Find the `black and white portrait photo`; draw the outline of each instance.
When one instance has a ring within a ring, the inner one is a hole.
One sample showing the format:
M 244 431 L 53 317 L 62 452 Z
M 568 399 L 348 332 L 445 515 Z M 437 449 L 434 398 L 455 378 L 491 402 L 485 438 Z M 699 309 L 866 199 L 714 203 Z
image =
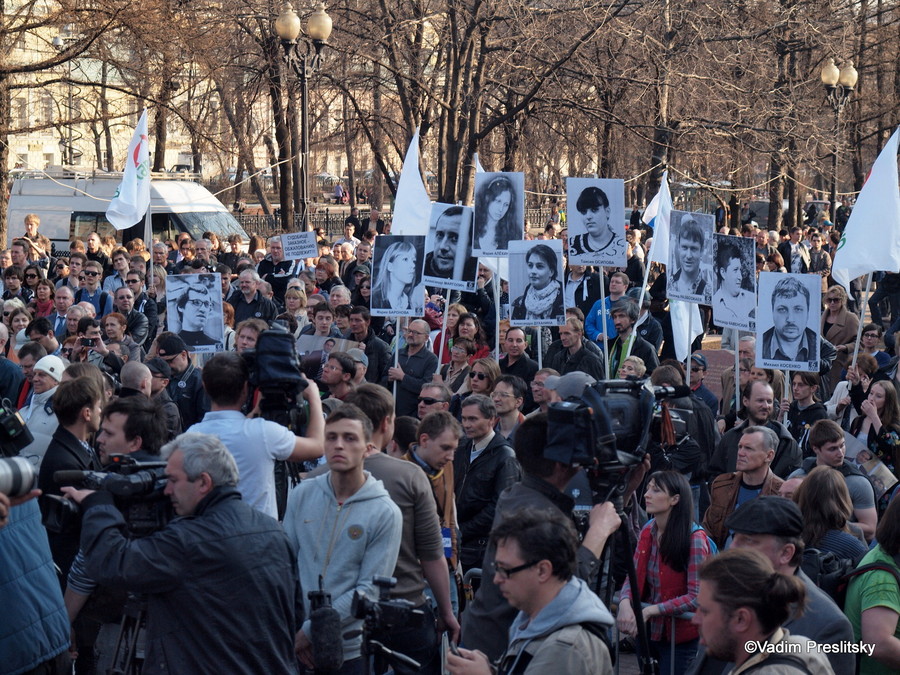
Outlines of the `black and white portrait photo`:
M 167 329 L 179 335 L 191 352 L 210 353 L 224 350 L 224 324 L 223 319 L 221 274 L 187 274 L 170 276 L 166 286 Z
M 426 284 L 443 289 L 467 291 L 472 292 L 475 288 L 478 259 L 472 255 L 472 226 L 473 208 L 439 203 L 434 203 L 431 208 L 430 225 L 425 247 L 424 280 Z
M 707 214 L 672 211 L 669 247 L 669 262 L 667 266 L 667 296 L 671 298 L 701 304 L 710 304 L 712 299 L 712 237 L 714 226 L 714 215 Z
M 756 293 L 755 255 L 756 251 L 754 239 L 715 233 L 713 237 L 714 283 L 715 288 L 712 301 L 713 320 L 716 325 L 750 331 L 755 331 Z
M 563 324 L 565 319 L 563 285 L 563 258 L 562 241 L 558 240 L 511 242 L 509 250 L 510 264 L 509 294 L 511 299 L 510 325 L 527 326 L 558 326 Z
M 373 266 L 371 294 L 371 315 L 376 316 L 394 317 L 421 316 L 424 312 L 425 287 L 422 278 L 425 244 L 425 235 L 383 235 L 376 237 L 373 255 Z
M 624 205 L 624 180 L 617 179 L 568 178 L 566 182 L 567 196 L 567 218 L 569 263 L 582 265 L 626 266 L 626 256 Z
M 510 241 L 522 240 L 524 235 L 524 174 L 519 172 L 495 173 L 475 173 L 475 190 L 473 254 L 480 257 L 497 256 L 507 256 Z
M 819 339 L 818 335 L 821 301 L 821 276 L 814 274 L 789 274 L 773 272 L 761 272 L 759 279 L 759 299 L 757 313 L 757 366 L 777 369 L 819 372 Z

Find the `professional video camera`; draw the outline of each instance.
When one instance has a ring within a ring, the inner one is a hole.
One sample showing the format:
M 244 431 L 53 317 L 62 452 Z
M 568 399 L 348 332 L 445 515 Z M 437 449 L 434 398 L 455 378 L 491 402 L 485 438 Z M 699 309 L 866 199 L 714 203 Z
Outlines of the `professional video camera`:
M 380 641 L 397 629 L 421 625 L 424 619 L 424 613 L 420 610 L 415 609 L 413 603 L 407 600 L 390 597 L 391 589 L 397 585 L 397 579 L 393 577 L 374 576 L 372 581 L 379 590 L 378 599 L 373 599 L 363 592 L 355 591 L 351 606 L 351 614 L 358 619 L 363 619 L 363 654 L 365 666 L 365 672 L 369 672 L 371 661 L 367 655 L 376 655 L 376 672 L 383 672 L 378 663 L 385 658 L 390 665 L 404 664 L 414 669 L 420 668 L 420 664 L 407 656 L 390 649 Z
M 548 443 L 544 451 L 544 457 L 567 465 L 583 467 L 588 475 L 594 505 L 611 500 L 620 514 L 624 513 L 623 499 L 627 477 L 633 468 L 640 465 L 653 444 L 654 419 L 659 420 L 661 408 L 656 403 L 663 399 L 690 396 L 689 387 L 655 387 L 646 382 L 634 380 L 607 380 L 587 386 L 580 397 L 550 404 L 548 412 Z M 648 634 L 643 620 L 639 597 L 635 594 L 633 601 L 637 621 L 641 671 L 647 675 L 658 671 L 649 651 Z M 632 557 L 635 545 L 628 526 L 620 528 L 618 545 L 633 589 L 639 587 Z M 605 553 L 613 568 L 617 558 L 609 544 Z M 607 584 L 606 601 L 609 606 L 615 584 Z
M 19 413 L 15 411 L 9 400 L 3 398 L 0 402 L 0 457 L 14 457 L 34 440 L 33 436 Z
M 118 509 L 123 513 L 131 537 L 142 537 L 163 529 L 174 516 L 170 500 L 163 494 L 166 482 L 164 462 L 138 462 L 126 455 L 112 455 L 105 472 L 72 470 L 55 472 L 53 478 L 58 484 L 75 486 L 81 489 L 103 490 L 113 495 Z M 55 532 L 66 531 L 74 519 L 80 517 L 79 507 L 70 500 L 54 495 L 41 495 L 44 516 L 43 521 L 48 530 Z

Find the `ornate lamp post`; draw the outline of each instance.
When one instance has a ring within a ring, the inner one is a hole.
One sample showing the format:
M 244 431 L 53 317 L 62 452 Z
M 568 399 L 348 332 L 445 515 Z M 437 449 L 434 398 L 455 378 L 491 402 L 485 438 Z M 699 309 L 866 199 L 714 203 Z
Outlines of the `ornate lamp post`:
M 833 108 L 834 114 L 834 143 L 832 157 L 832 173 L 830 203 L 830 219 L 832 223 L 836 222 L 838 153 L 840 140 L 840 118 L 844 107 L 851 97 L 858 80 L 858 73 L 854 66 L 852 61 L 847 61 L 840 69 L 836 66 L 833 58 L 829 58 L 821 70 L 821 79 L 826 91 L 826 98 Z
M 284 4 L 275 23 L 275 31 L 282 44 L 285 61 L 295 73 L 300 83 L 301 138 L 300 155 L 301 165 L 299 174 L 301 212 L 300 217 L 302 230 L 309 231 L 309 170 L 308 166 L 309 148 L 309 116 L 308 77 L 319 70 L 321 52 L 331 34 L 333 25 L 331 18 L 325 10 L 324 3 L 320 2 L 307 20 L 305 34 L 308 39 L 298 41 L 302 31 L 302 22 L 289 2 Z

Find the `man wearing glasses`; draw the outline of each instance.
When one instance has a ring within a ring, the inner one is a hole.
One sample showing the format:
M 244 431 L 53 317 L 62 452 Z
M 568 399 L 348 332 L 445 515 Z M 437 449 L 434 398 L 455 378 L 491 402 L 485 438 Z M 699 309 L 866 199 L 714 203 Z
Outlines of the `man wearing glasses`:
M 215 309 L 212 297 L 207 286 L 202 284 L 188 286 L 176 303 L 176 309 L 181 329 L 178 334 L 189 348 L 201 346 L 215 346 L 214 350 L 203 351 L 221 351 L 223 347 L 222 340 L 216 338 L 206 332 L 207 328 L 214 328 L 216 322 Z
M 94 306 L 98 319 L 114 310 L 112 296 L 107 292 L 101 290 L 100 286 L 103 270 L 102 266 L 98 261 L 88 260 L 80 276 L 84 278 L 84 287 L 79 289 L 75 294 L 75 303 L 88 302 Z
M 488 573 L 493 572 L 493 579 L 511 605 L 519 611 L 512 624 L 509 644 L 500 660 L 500 672 L 521 672 L 527 675 L 554 672 L 570 675 L 612 675 L 612 661 L 603 637 L 613 623 L 612 615 L 585 581 L 575 576 L 578 540 L 573 523 L 558 511 L 528 507 L 517 511 L 502 519 L 492 530 L 490 539 L 495 551 Z M 487 654 L 459 648 L 459 655 L 447 653 L 447 667 L 452 675 L 470 674 L 487 675 L 493 672 Z M 525 663 L 521 671 L 514 667 Z
M 81 252 L 71 251 L 68 261 L 61 259 L 56 262 L 57 280 L 56 282 L 57 290 L 67 286 L 74 293 L 81 287 L 80 278 L 83 274 L 83 269 L 87 259 L 86 255 Z
M 410 322 L 405 332 L 406 345 L 400 350 L 397 366 L 388 368 L 388 381 L 397 383 L 396 392 L 396 416 L 416 416 L 418 403 L 418 396 L 424 382 L 430 382 L 438 366 L 437 356 L 425 346 L 430 332 L 428 324 L 422 320 L 415 320 Z
M 418 399 L 417 418 L 421 420 L 430 413 L 449 410 L 451 394 L 448 388 L 441 384 L 428 382 L 422 386 Z

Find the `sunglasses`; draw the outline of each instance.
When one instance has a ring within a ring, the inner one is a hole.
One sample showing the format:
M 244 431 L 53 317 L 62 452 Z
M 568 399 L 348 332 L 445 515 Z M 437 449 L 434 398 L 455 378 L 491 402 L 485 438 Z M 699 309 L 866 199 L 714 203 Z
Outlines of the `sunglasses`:
M 68 266 L 65 264 L 58 264 L 54 267 L 57 269 L 64 269 Z
M 27 279 L 37 279 L 38 277 L 38 275 L 34 274 L 26 274 L 25 277 Z
M 126 282 L 128 284 L 139 284 L 141 280 L 137 279 L 127 279 Z
M 476 378 L 476 377 L 480 380 L 484 380 L 488 378 L 488 376 L 484 373 L 478 372 L 474 372 L 474 371 L 469 373 L 469 378 Z
M 90 270 L 86 270 L 85 269 L 84 274 L 88 276 L 95 277 L 99 275 L 100 273 L 96 271 Z
M 826 298 L 826 303 L 830 303 L 829 304 L 833 303 L 837 303 L 841 302 L 840 298 Z
M 441 399 L 438 399 L 430 397 L 419 397 L 418 399 L 419 403 L 423 403 L 427 405 L 433 405 L 437 403 L 441 403 L 446 402 Z
M 691 372 L 694 373 L 701 372 L 702 370 L 702 368 L 698 367 L 691 367 Z

